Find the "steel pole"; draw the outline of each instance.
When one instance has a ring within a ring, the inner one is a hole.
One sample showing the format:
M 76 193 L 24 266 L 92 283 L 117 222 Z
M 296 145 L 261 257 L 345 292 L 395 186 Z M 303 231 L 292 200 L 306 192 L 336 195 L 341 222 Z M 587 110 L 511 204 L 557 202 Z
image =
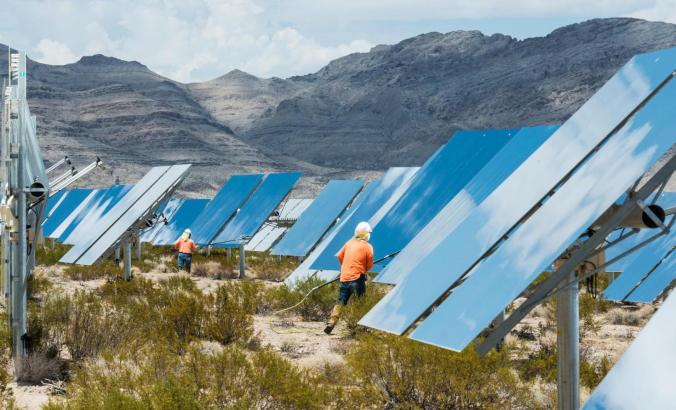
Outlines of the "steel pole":
M 123 251 L 124 276 L 124 280 L 130 281 L 132 277 L 131 269 L 132 265 L 131 238 L 125 238 L 122 243 Z
M 244 279 L 245 277 L 245 267 L 246 269 L 245 260 L 245 248 L 244 250 L 245 245 L 244 244 L 240 244 L 239 249 L 239 279 Z
M 557 358 L 558 364 L 558 409 L 563 410 L 578 410 L 580 400 L 579 389 L 579 305 L 578 282 L 574 271 L 569 280 L 573 283 L 557 295 L 557 340 L 558 354 Z

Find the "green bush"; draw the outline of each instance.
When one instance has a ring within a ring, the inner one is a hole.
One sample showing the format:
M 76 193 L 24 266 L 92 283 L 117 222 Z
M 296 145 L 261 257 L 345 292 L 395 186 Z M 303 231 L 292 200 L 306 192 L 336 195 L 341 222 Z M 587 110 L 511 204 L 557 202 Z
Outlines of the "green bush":
M 121 277 L 122 273 L 122 268 L 117 264 L 111 261 L 107 261 L 105 262 L 93 265 L 69 265 L 64 269 L 64 273 L 69 279 L 84 281 L 103 278 L 112 278 L 110 279 Z
M 38 246 L 36 249 L 36 265 L 53 265 L 58 263 L 61 258 L 65 255 L 70 248 L 70 246 L 59 243 L 52 239 L 45 239 L 46 242 L 44 246 Z
M 290 311 L 286 312 L 287 315 L 299 314 L 304 321 L 321 321 L 327 319 L 338 298 L 338 287 L 336 283 L 322 288 L 313 293 L 300 305 Z M 264 296 L 268 302 L 267 308 L 275 311 L 293 306 L 301 301 L 311 289 L 325 282 L 317 278 L 311 278 L 307 280 L 298 282 L 292 289 L 285 284 L 268 290 Z
M 238 341 L 246 342 L 253 335 L 253 319 L 252 315 L 255 311 L 257 295 L 247 291 L 251 287 L 238 283 L 226 282 L 217 289 L 214 293 L 207 296 L 208 311 L 206 316 L 205 331 L 206 338 L 226 344 Z
M 377 333 L 369 333 L 362 336 L 359 343 L 355 344 L 347 356 L 347 363 L 361 382 L 376 406 L 381 407 L 440 409 L 453 408 L 527 408 L 533 404 L 527 388 L 522 385 L 510 366 L 508 348 L 498 352 L 493 351 L 482 358 L 470 347 L 459 354 L 421 343 L 402 337 Z

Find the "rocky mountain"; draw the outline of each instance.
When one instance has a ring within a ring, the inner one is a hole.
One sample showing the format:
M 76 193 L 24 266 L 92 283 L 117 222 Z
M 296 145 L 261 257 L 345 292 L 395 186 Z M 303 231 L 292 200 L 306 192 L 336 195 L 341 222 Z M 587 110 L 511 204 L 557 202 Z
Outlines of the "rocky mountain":
M 392 165 L 419 165 L 456 130 L 523 126 L 564 121 L 635 53 L 676 46 L 676 25 L 621 18 L 593 20 L 560 28 L 544 37 L 519 40 L 500 34 L 487 36 L 475 30 L 424 34 L 393 45 L 379 45 L 367 53 L 356 53 L 333 61 L 316 73 L 285 79 L 262 79 L 237 70 L 205 83 L 183 84 L 159 76 L 140 63 L 96 55 L 62 67 L 29 63 L 29 99 L 33 112 L 38 115 L 39 130 L 47 159 L 52 161 L 68 154 L 85 163 L 98 154 L 110 165 L 96 180 L 109 184 L 115 176 L 124 181 L 137 178 L 148 166 L 172 162 L 191 162 L 196 165 L 186 190 L 209 191 L 218 186 L 229 173 L 297 169 L 312 177 L 305 184 L 331 176 L 373 175 Z

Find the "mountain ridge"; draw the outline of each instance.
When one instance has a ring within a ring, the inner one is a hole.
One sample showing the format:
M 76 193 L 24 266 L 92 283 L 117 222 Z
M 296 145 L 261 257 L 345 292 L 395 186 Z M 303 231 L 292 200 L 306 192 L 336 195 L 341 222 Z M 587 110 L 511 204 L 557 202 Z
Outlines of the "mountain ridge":
M 260 78 L 237 69 L 205 82 L 183 84 L 161 76 L 142 64 L 97 54 L 60 67 L 30 61 L 28 99 L 34 114 L 38 115 L 38 129 L 45 157 L 49 163 L 69 154 L 79 163 L 88 162 L 99 154 L 110 167 L 82 183 L 132 182 L 150 166 L 187 161 L 196 165 L 183 190 L 210 194 L 232 173 L 295 170 L 305 172 L 304 187 L 312 191 L 318 181 L 333 177 L 376 176 L 389 166 L 418 166 L 458 129 L 508 128 L 564 121 L 634 54 L 676 45 L 676 25 L 618 18 L 592 20 L 559 28 L 545 36 L 519 40 L 504 34 L 485 35 L 476 30 L 426 33 L 389 45 L 378 45 L 364 53 L 355 53 L 334 60 L 314 73 L 286 78 Z M 0 64 L 6 64 L 6 56 L 0 56 Z

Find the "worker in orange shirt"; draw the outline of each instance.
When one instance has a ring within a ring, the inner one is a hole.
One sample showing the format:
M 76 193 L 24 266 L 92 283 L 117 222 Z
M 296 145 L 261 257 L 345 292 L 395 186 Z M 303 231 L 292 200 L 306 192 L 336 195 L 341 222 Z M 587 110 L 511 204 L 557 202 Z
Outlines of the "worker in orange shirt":
M 189 274 L 191 270 L 191 261 L 193 252 L 198 248 L 194 241 L 191 238 L 191 233 L 190 229 L 186 229 L 179 239 L 175 242 L 174 247 L 178 252 L 177 262 L 179 271 L 185 266 L 185 269 Z
M 339 293 L 338 303 L 334 306 L 324 331 L 327 335 L 331 333 L 339 319 L 342 306 L 346 305 L 353 292 L 358 297 L 362 296 L 366 290 L 367 273 L 373 266 L 373 257 L 374 253 L 372 245 L 368 243 L 372 230 L 370 226 L 367 222 L 360 222 L 355 229 L 355 236 L 344 245 L 337 255 L 339 261 L 341 265 Z

